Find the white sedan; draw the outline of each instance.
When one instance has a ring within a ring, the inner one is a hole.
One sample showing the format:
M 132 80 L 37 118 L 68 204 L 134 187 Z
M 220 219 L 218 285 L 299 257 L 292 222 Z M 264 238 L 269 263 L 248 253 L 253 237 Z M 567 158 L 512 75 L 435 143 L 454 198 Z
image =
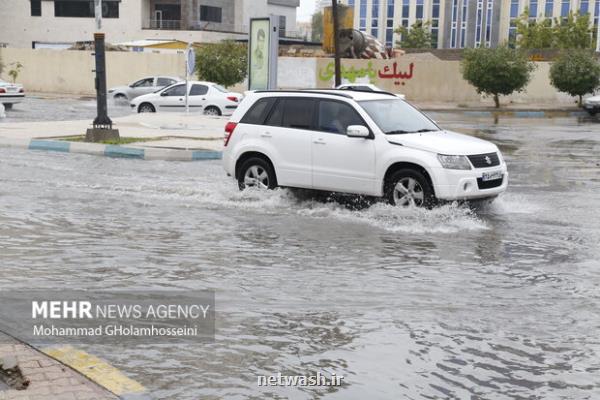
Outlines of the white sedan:
M 5 109 L 10 110 L 14 104 L 19 103 L 24 99 L 25 95 L 23 86 L 19 84 L 15 84 L 7 82 L 0 80 L 0 103 L 2 103 Z
M 168 76 L 154 76 L 150 77 L 146 77 L 135 82 L 127 86 L 121 86 L 112 88 L 108 90 L 109 97 L 112 97 L 116 100 L 131 100 L 142 95 L 152 93 L 160 89 L 164 88 L 182 80 L 181 78 Z
M 590 115 L 595 115 L 600 112 L 600 96 L 593 96 L 587 98 L 583 101 L 583 105 L 584 109 L 586 109 Z
M 188 84 L 188 98 L 189 110 L 192 112 L 202 112 L 206 115 L 231 115 L 243 98 L 242 94 L 228 91 L 220 85 L 214 83 L 201 81 L 190 81 Z M 131 109 L 139 113 L 148 112 L 176 111 L 180 112 L 185 111 L 185 97 L 186 93 L 185 82 L 179 82 L 156 92 L 138 97 L 130 102 Z

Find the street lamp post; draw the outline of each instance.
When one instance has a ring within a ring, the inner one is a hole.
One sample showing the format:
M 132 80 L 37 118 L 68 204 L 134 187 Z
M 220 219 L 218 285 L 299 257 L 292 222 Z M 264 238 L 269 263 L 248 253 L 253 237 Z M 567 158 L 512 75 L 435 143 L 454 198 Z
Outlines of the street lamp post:
M 335 87 L 341 85 L 341 62 L 340 58 L 339 37 L 338 12 L 338 0 L 332 0 L 332 9 L 333 31 L 334 50 L 335 72 Z
M 115 139 L 119 139 L 119 131 L 112 128 L 112 120 L 108 117 L 107 106 L 106 62 L 105 47 L 105 34 L 97 31 L 94 35 L 95 76 L 95 82 L 97 105 L 97 115 L 93 122 L 93 127 L 86 132 L 86 141 L 92 142 L 96 142 Z M 95 17 L 97 30 L 100 31 L 102 22 L 102 0 L 95 0 Z

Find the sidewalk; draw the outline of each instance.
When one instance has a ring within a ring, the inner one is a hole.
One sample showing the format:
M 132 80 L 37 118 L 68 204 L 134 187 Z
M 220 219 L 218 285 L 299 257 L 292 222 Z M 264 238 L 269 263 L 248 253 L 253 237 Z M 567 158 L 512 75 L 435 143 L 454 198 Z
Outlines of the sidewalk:
M 0 124 L 0 146 L 27 148 L 33 150 L 44 150 L 80 153 L 118 157 L 145 159 L 179 160 L 183 161 L 213 159 L 219 159 L 221 154 L 226 117 L 211 117 L 198 114 L 166 113 L 134 114 L 113 119 L 114 127 L 119 129 L 121 138 L 140 138 L 139 142 L 133 142 L 126 145 L 110 145 L 61 140 L 69 137 L 85 135 L 86 130 L 90 127 L 90 121 L 17 122 Z
M 0 332 L 0 395 L 0 400 L 115 400 L 119 397 L 93 382 L 69 367 L 35 349 L 24 344 Z M 2 370 L 11 370 L 11 377 L 15 376 L 17 369 L 21 372 L 22 378 L 17 379 L 21 390 L 13 388 L 8 388 L 6 384 L 2 385 Z

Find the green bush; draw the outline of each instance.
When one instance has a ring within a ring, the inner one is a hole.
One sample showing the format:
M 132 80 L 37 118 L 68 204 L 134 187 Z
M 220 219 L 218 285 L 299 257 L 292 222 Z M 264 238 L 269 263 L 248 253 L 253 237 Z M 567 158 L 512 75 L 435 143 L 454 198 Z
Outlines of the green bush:
M 247 75 L 247 46 L 233 41 L 222 41 L 224 42 L 212 44 L 205 44 L 197 49 L 196 65 L 199 79 L 217 83 L 226 87 L 229 87 L 243 81 Z
M 523 90 L 531 78 L 531 73 L 535 68 L 534 64 L 528 60 L 527 56 L 518 50 L 512 49 L 505 46 L 495 48 L 478 48 L 465 50 L 464 57 L 461 63 L 463 78 L 475 87 L 477 92 L 493 96 L 496 108 L 500 108 L 499 95 L 508 95 L 516 91 L 519 92 Z
M 550 71 L 550 80 L 553 86 L 559 91 L 568 93 L 573 96 L 578 96 L 578 103 L 581 107 L 583 95 L 594 92 L 600 85 L 600 65 L 596 59 L 593 52 L 589 50 L 579 49 L 571 49 L 563 52 L 552 65 Z

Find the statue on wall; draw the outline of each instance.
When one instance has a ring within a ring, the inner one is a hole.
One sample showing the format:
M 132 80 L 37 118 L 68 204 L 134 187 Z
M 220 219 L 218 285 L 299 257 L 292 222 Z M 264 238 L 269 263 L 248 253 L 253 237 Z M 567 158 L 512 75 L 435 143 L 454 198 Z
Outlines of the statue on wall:
M 342 58 L 353 58 L 370 59 L 374 58 L 381 59 L 387 59 L 391 58 L 389 50 L 373 36 L 355 29 L 342 29 L 339 34 L 340 50 Z

